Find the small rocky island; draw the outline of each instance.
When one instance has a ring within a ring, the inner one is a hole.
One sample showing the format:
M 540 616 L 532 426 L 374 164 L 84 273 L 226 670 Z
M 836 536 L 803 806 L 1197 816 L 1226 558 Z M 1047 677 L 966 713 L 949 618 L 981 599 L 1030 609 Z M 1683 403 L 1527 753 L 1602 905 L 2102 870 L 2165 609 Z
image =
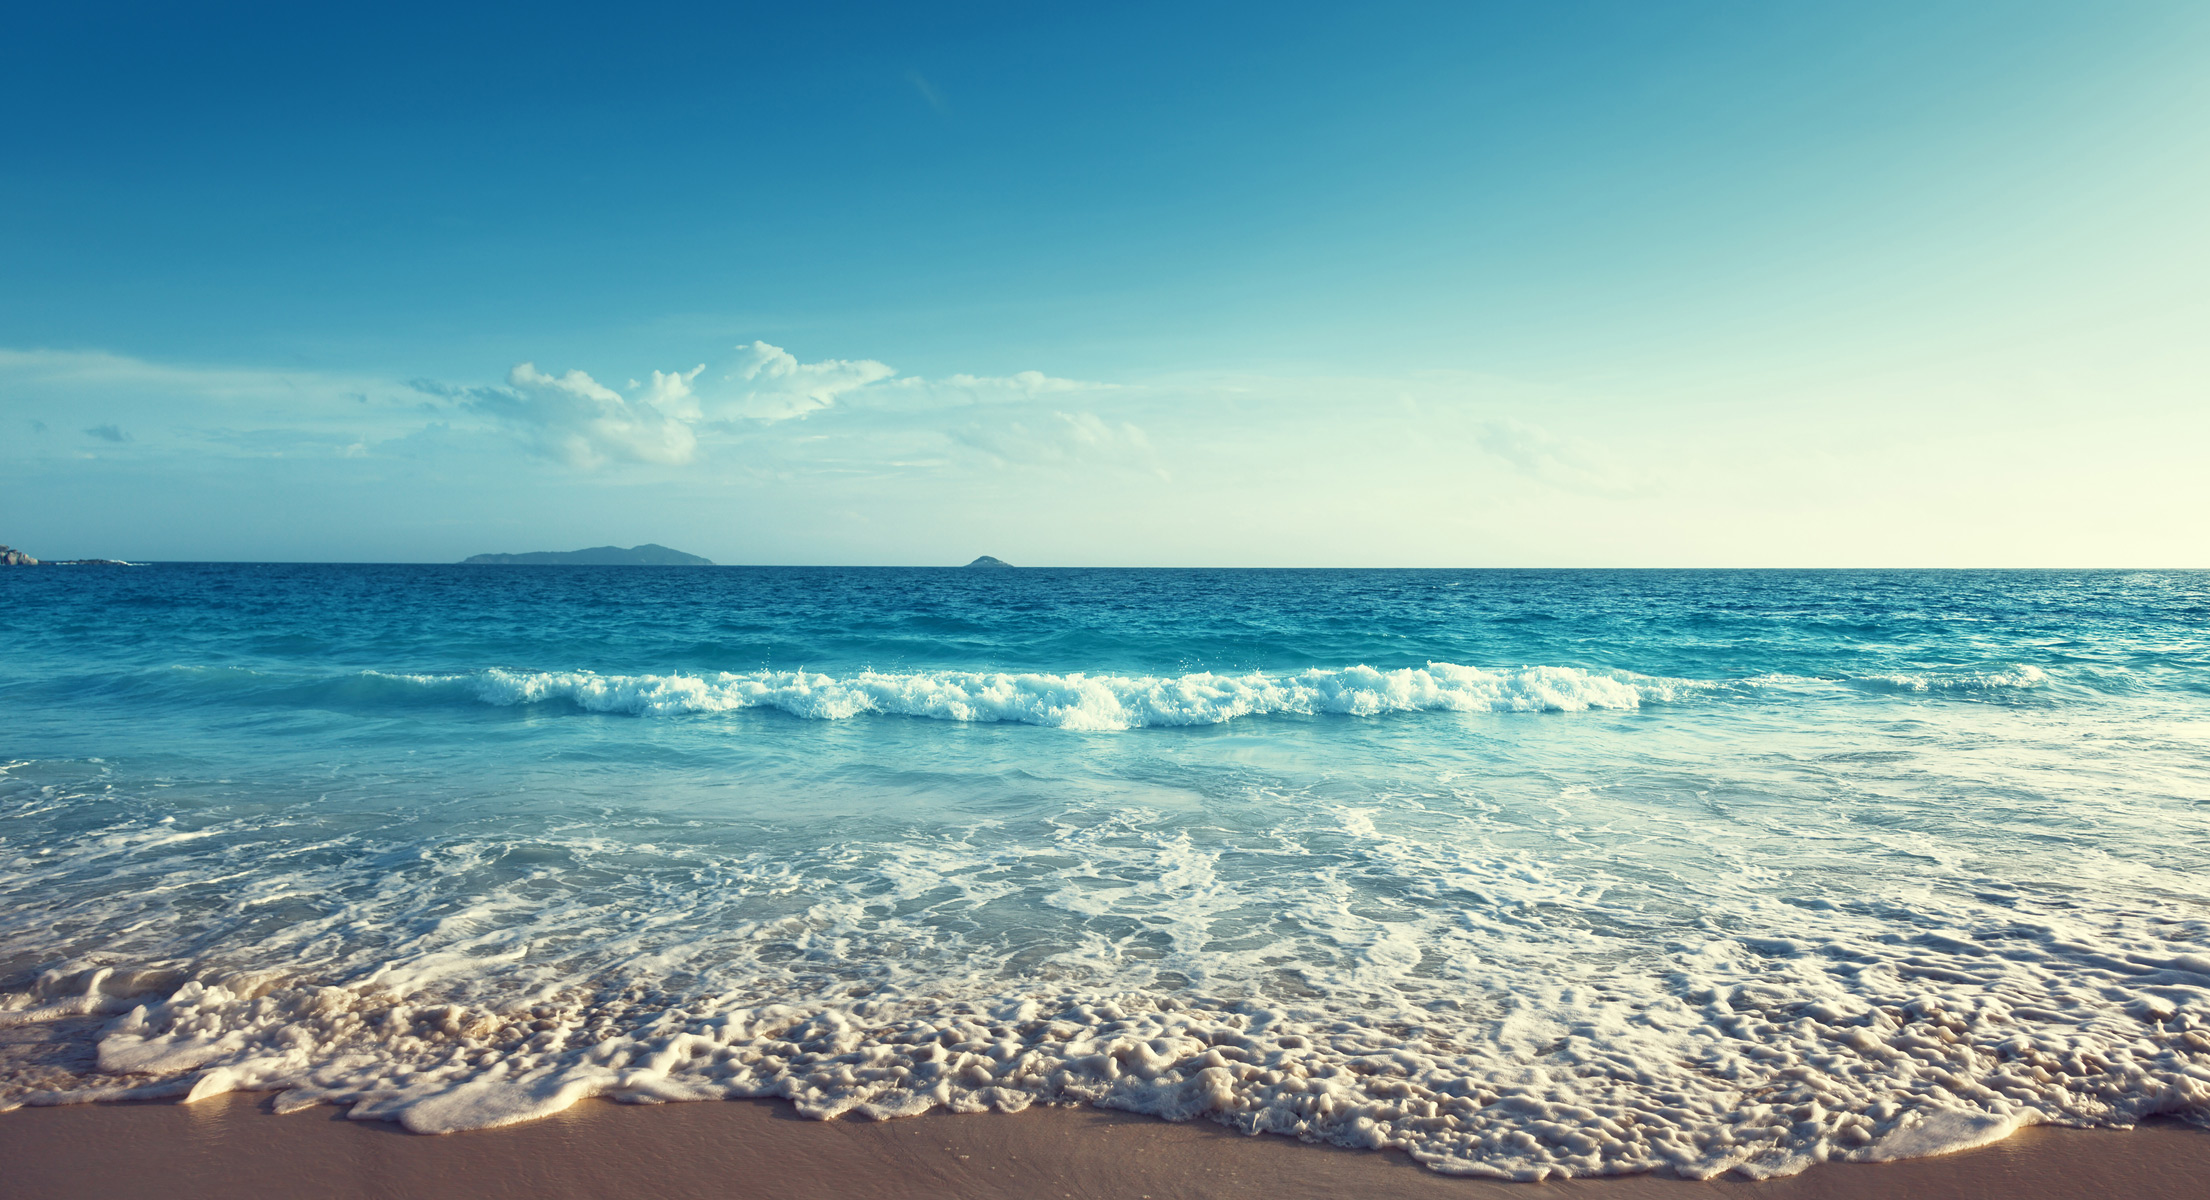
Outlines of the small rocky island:
M 89 565 L 112 566 L 125 566 L 134 565 L 122 560 L 103 559 L 41 560 L 33 556 L 5 545 L 0 545 L 0 566 L 84 566 Z
M 479 554 L 463 560 L 464 564 L 482 565 L 707 566 L 715 565 L 710 559 L 677 551 L 661 545 L 648 543 L 625 549 L 613 545 L 565 552 L 547 551 L 505 554 L 501 553 Z
M 968 569 L 979 568 L 1007 568 L 1013 565 L 992 556 L 984 555 L 967 564 Z

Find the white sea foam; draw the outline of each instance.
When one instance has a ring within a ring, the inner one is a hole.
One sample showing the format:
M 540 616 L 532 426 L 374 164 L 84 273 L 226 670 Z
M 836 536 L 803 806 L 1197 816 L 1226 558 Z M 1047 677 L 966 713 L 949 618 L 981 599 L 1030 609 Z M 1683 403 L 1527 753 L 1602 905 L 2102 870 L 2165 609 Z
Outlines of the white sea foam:
M 865 671 L 843 676 L 797 671 L 645 675 L 489 670 L 473 676 L 412 676 L 422 683 L 465 686 L 484 702 L 506 705 L 564 701 L 590 711 L 658 716 L 768 707 L 808 719 L 840 720 L 871 713 L 967 722 L 1012 722 L 1089 731 L 1216 724 L 1244 717 L 1270 714 L 1366 716 L 1419 711 L 1571 712 L 1592 709 L 1630 709 L 1714 688 L 1708 682 L 1540 665 L 1498 670 L 1431 662 L 1423 667 L 1385 670 L 1364 666 L 1296 672 L 1162 676 L 941 671 L 901 673 Z
M 1693 1177 L 1787 1174 L 1826 1159 L 1874 1160 L 1962 1149 L 2031 1123 L 2128 1124 L 2155 1113 L 2210 1123 L 2210 923 L 2072 896 L 2042 906 L 2015 890 L 1982 902 L 1910 884 L 1907 911 L 1862 898 L 1928 878 L 1923 866 L 1838 880 L 1834 893 L 1777 898 L 1754 838 L 1737 827 L 1655 810 L 1635 819 L 1633 835 L 1576 849 L 1595 829 L 1566 829 L 1542 856 L 1437 835 L 1472 819 L 1451 796 L 1376 798 L 1373 808 L 1284 803 L 1269 828 L 1225 840 L 1115 805 L 1074 806 L 1026 841 L 986 822 L 960 833 L 729 853 L 673 845 L 664 826 L 498 824 L 385 844 L 353 832 L 273 855 L 255 817 L 181 833 L 157 821 L 106 827 L 60 849 L 106 882 L 79 910 L 127 932 L 158 922 L 179 893 L 201 893 L 226 929 L 295 894 L 354 897 L 265 928 L 244 967 L 205 962 L 123 963 L 136 932 L 0 1001 L 0 1023 L 36 1024 L 120 1013 L 95 1032 L 93 1070 L 0 1073 L 0 1106 L 271 1091 L 280 1113 L 324 1103 L 430 1134 L 531 1120 L 593 1095 L 635 1102 L 783 1096 L 809 1117 L 873 1117 L 1085 1103 L 1354 1146 L 1399 1147 L 1439 1171 L 1520 1179 L 1662 1170 Z M 1008 929 L 982 922 L 1010 905 L 1028 927 L 1065 917 L 1024 968 L 1008 962 Z M 1716 861 L 1699 869 L 1675 846 L 1636 861 L 1637 848 L 1693 836 L 1713 845 Z M 1 900 L 29 896 L 43 867 L 19 857 Z M 237 878 L 209 867 L 217 844 L 256 869 Z M 1805 812 L 1797 830 L 1811 854 L 1832 831 Z M 1879 858 L 1856 846 L 1834 852 L 1876 870 Z M 1656 863 L 1679 875 L 1636 884 Z
M 2210 1108 L 2210 977 L 2159 961 L 2114 964 L 2099 979 L 2140 995 L 2184 995 L 2149 1014 L 2053 1012 L 2034 967 L 2077 967 L 2075 948 L 1943 984 L 1907 952 L 1869 967 L 1906 976 L 1894 994 L 1847 994 L 1791 973 L 1620 1004 L 1594 1004 L 1536 1061 L 1470 1026 L 1346 1014 L 1318 1018 L 1266 1003 L 1194 1000 L 1148 993 L 770 1003 L 708 997 L 661 1007 L 639 997 L 548 996 L 535 1003 L 475 1008 L 384 987 L 194 981 L 114 1021 L 98 1044 L 99 1069 L 129 1082 L 7 1097 L 0 1107 L 163 1094 L 193 1100 L 237 1090 L 275 1091 L 278 1113 L 330 1102 L 428 1134 L 490 1127 L 543 1117 L 591 1095 L 640 1102 L 783 1096 L 812 1118 L 1020 1110 L 1034 1103 L 1084 1103 L 1354 1146 L 1398 1148 L 1444 1172 L 1530 1180 L 1664 1169 L 1690 1177 L 1787 1175 L 1817 1161 L 1909 1158 L 1982 1144 L 2032 1122 L 2127 1123 L 2158 1113 L 2204 1119 Z M 1692 954 L 1714 968 L 1758 952 L 1719 940 Z M 1809 952 L 1863 954 L 1863 947 L 1827 945 Z

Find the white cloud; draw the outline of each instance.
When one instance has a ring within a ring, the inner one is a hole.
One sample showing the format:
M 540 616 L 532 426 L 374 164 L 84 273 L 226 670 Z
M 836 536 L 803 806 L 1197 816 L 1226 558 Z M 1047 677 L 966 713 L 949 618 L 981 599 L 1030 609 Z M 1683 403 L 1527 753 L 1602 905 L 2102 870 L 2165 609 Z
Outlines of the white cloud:
M 688 401 L 688 384 L 697 372 L 670 375 L 655 371 L 650 392 L 631 398 L 600 384 L 587 373 L 573 369 L 554 377 L 525 362 L 510 370 L 506 388 L 476 388 L 467 393 L 470 406 L 510 424 L 538 453 L 581 467 L 595 467 L 609 460 L 680 465 L 693 459 L 698 443 L 692 425 L 662 409 L 661 404 L 680 405 Z
M 474 411 L 494 416 L 536 453 L 588 469 L 612 461 L 681 465 L 703 456 L 715 444 L 747 440 L 767 427 L 833 410 L 897 412 L 922 421 L 933 411 L 993 404 L 1024 404 L 1041 397 L 1103 387 L 1029 371 L 1001 377 L 956 374 L 939 379 L 900 375 L 893 367 L 874 359 L 826 359 L 809 362 L 769 342 L 740 345 L 729 358 L 679 371 L 652 371 L 646 381 L 630 380 L 625 394 L 576 369 L 552 376 L 527 363 L 516 366 L 504 387 L 456 389 L 421 383 L 419 390 L 459 400 Z M 1091 414 L 1058 414 L 1059 425 L 1039 424 L 1049 436 L 1040 439 L 1019 424 L 998 434 L 1008 459 L 1067 458 L 1071 447 L 1132 444 L 1127 430 L 1108 427 Z M 1031 450 L 1012 449 L 1007 438 L 1034 443 Z
M 626 395 L 576 368 L 552 375 L 527 362 L 515 365 L 503 387 L 454 388 L 428 383 L 416 383 L 417 390 L 459 401 L 468 409 L 493 417 L 536 454 L 587 469 L 613 462 L 684 465 L 701 456 L 702 436 L 749 423 L 767 424 L 799 417 L 834 405 L 852 393 L 893 378 L 895 370 L 874 360 L 826 360 L 808 363 L 772 344 L 755 341 L 724 362 L 675 371 L 651 370 L 647 381 L 630 380 Z
M 892 379 L 898 372 L 880 361 L 831 359 L 807 363 L 781 348 L 759 340 L 739 349 L 734 361 L 710 370 L 702 366 L 692 374 L 707 374 L 697 401 L 707 419 L 724 420 L 744 419 L 771 422 L 800 417 L 834 405 L 854 393 Z

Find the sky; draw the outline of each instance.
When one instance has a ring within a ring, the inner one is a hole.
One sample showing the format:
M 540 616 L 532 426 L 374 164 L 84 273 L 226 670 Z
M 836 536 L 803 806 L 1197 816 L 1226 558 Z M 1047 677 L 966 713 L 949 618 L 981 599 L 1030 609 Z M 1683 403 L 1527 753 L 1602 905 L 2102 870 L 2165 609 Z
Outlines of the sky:
M 0 541 L 48 559 L 444 561 L 479 553 L 657 542 L 728 563 L 957 564 L 985 552 L 1018 564 L 1293 566 L 2210 566 L 2210 5 L 2177 3 L 1470 3 L 1435 4 L 435 5 L 54 4 L 13 14 L 0 61 Z

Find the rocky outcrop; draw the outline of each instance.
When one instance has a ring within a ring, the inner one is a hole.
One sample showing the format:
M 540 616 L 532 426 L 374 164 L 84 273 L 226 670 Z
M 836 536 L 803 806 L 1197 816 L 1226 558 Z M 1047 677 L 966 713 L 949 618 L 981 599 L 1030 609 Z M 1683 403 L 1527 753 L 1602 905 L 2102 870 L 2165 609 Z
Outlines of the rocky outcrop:
M 562 552 L 533 552 L 509 554 L 479 554 L 463 560 L 464 564 L 485 565 L 612 565 L 635 566 L 714 566 L 710 559 L 673 550 L 660 545 L 648 543 L 626 549 L 609 546 Z
M 967 564 L 968 568 L 1007 568 L 1013 565 L 992 556 L 984 555 Z
M 0 566 L 87 566 L 92 565 L 115 566 L 129 566 L 134 564 L 121 560 L 98 559 L 56 560 L 41 560 L 21 551 L 0 544 Z

